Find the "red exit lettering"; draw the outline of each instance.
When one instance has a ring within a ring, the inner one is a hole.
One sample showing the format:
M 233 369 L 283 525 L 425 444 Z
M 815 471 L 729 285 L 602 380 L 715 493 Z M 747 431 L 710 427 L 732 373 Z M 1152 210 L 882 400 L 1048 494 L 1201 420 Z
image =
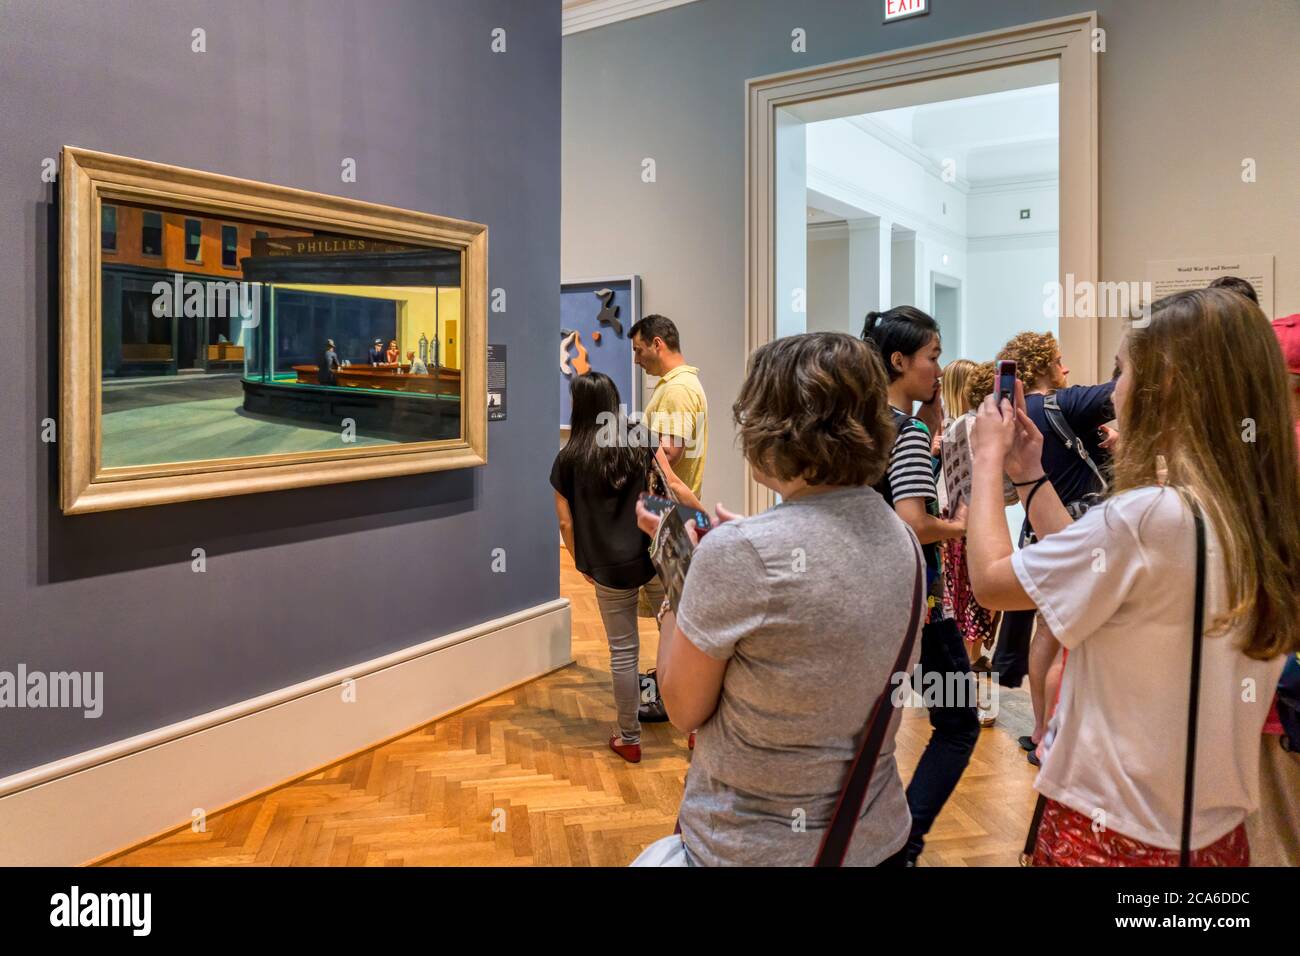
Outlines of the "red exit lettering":
M 926 0 L 885 0 L 885 19 L 887 20 L 924 13 L 926 9 Z

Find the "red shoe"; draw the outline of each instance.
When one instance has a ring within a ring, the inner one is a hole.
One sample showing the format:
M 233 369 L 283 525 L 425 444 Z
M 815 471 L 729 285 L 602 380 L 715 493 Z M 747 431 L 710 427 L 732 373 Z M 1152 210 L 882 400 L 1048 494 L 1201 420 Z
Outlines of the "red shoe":
M 609 748 L 629 763 L 639 763 L 641 760 L 641 747 L 639 743 L 635 744 L 628 744 L 621 742 L 621 738 L 619 734 L 612 734 L 609 740 Z
M 688 749 L 693 750 L 695 746 L 696 738 L 696 732 L 693 731 L 688 734 Z

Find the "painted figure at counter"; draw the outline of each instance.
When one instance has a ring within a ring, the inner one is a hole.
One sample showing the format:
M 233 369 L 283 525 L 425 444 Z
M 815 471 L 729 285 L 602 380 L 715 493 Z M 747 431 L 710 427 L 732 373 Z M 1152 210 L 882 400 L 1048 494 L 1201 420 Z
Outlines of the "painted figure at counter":
M 326 343 L 326 347 L 322 362 L 320 364 L 318 374 L 318 382 L 322 385 L 332 385 L 336 383 L 335 369 L 340 368 L 342 364 L 337 352 L 335 342 L 329 338 Z

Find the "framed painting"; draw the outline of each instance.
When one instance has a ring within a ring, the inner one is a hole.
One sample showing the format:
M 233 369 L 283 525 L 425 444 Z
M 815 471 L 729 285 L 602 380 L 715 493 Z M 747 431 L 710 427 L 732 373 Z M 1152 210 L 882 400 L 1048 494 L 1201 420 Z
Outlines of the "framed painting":
M 642 377 L 634 362 L 629 329 L 641 318 L 641 285 L 639 276 L 631 276 L 565 281 L 561 285 L 560 371 L 560 422 L 562 433 L 568 430 L 571 410 L 569 386 L 573 377 L 595 370 L 610 376 L 618 390 L 621 402 L 633 418 L 641 409 Z
M 61 169 L 61 345 L 60 500 L 66 515 L 476 466 L 487 462 L 486 337 L 487 227 L 481 224 L 64 146 Z

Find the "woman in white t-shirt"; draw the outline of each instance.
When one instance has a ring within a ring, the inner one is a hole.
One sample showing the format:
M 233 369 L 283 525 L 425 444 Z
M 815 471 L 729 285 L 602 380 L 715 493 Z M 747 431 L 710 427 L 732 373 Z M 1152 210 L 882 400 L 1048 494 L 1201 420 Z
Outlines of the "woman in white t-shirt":
M 987 398 L 977 419 L 968 562 L 976 598 L 987 607 L 1007 610 L 1037 608 L 1069 654 L 1058 707 L 1036 788 L 1047 798 L 1034 856 L 1036 865 L 1177 866 L 1182 832 L 1192 660 L 1196 556 L 1193 512 L 1185 495 L 1198 502 L 1206 524 L 1205 620 L 1189 845 L 1192 865 L 1247 865 L 1250 856 L 1243 823 L 1257 803 L 1260 734 L 1285 655 L 1300 648 L 1300 484 L 1284 364 L 1267 320 L 1252 302 L 1221 289 L 1180 292 L 1155 303 L 1148 324 L 1130 328 L 1118 357 L 1121 374 L 1114 395 L 1121 435 L 1110 497 L 1073 523 L 1043 475 L 1039 456 L 1042 437 L 1025 413 L 1019 385 L 1015 409 Z M 1017 484 L 1041 541 L 1013 554 L 1003 515 L 1000 480 L 1003 468 Z

